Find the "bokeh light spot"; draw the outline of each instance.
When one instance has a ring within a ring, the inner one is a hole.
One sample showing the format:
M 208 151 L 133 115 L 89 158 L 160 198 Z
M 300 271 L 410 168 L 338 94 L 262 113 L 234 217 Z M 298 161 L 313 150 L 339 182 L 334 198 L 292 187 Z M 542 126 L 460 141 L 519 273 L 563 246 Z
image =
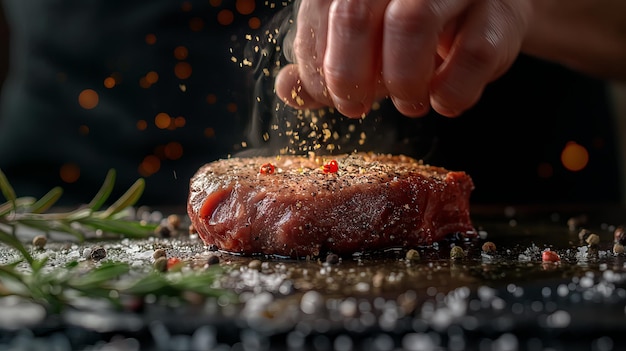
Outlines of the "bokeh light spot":
M 218 7 L 222 4 L 222 0 L 209 0 L 209 3 L 214 7 Z
M 537 170 L 537 174 L 540 178 L 545 179 L 551 178 L 553 175 L 553 169 L 552 165 L 546 162 L 543 162 L 538 165 Z
M 182 145 L 178 142 L 171 142 L 166 145 L 165 144 L 164 153 L 166 158 L 172 160 L 176 160 L 182 157 L 183 153 L 183 149 Z
M 105 78 L 103 83 L 105 87 L 110 89 L 111 88 L 115 87 L 116 83 L 114 78 L 112 77 L 109 77 Z
M 205 137 L 209 138 L 213 138 L 215 136 L 215 132 L 214 128 L 208 127 L 209 128 L 205 128 L 204 133 Z
M 255 30 L 261 27 L 261 20 L 257 17 L 253 17 L 249 19 L 248 24 L 250 28 Z
M 227 111 L 231 113 L 233 113 L 237 112 L 238 107 L 237 106 L 235 103 L 229 103 L 227 106 Z
M 190 64 L 186 62 L 178 62 L 175 66 L 174 71 L 177 78 L 182 79 L 186 79 L 190 77 L 192 72 L 192 69 Z
M 63 164 L 60 169 L 60 177 L 64 182 L 69 183 L 73 183 L 77 181 L 80 177 L 80 169 L 76 164 L 70 163 L 66 163 L 68 164 Z
M 140 87 L 146 89 L 150 88 L 151 84 L 148 81 L 145 76 L 140 78 L 139 83 Z
M 152 155 L 147 155 L 143 160 L 139 166 L 138 170 L 141 176 L 146 177 L 151 175 L 155 173 L 160 169 L 161 163 L 160 159 L 156 156 Z
M 148 125 L 147 121 L 143 120 L 138 120 L 136 124 L 136 128 L 141 131 L 142 131 L 146 130 Z
M 174 124 L 176 128 L 180 128 L 184 127 L 186 123 L 186 119 L 184 117 L 180 116 L 179 116 L 174 119 Z
M 190 1 L 184 1 L 181 6 L 181 10 L 185 12 L 188 12 L 192 10 L 192 5 Z
M 99 98 L 98 94 L 95 90 L 91 89 L 85 89 L 79 94 L 78 101 L 80 106 L 85 109 L 91 109 L 95 108 L 98 104 L 99 102 Z
M 155 84 L 158 81 L 159 77 L 158 73 L 154 71 L 151 71 L 147 73 L 145 77 L 147 83 L 151 84 Z
M 204 22 L 201 18 L 197 17 L 193 17 L 195 18 L 190 19 L 189 24 L 190 30 L 194 32 L 198 32 L 202 30 L 204 26 Z
M 154 45 L 156 43 L 157 39 L 155 34 L 154 34 L 151 33 L 146 35 L 145 40 L 148 45 Z
M 79 128 L 79 134 L 85 136 L 89 134 L 90 130 L 88 126 L 86 125 L 81 125 Z
M 227 9 L 224 9 L 219 12 L 217 17 L 218 23 L 225 26 L 228 25 L 232 24 L 234 20 L 234 16 L 233 12 Z
M 208 94 L 206 99 L 208 104 L 215 104 L 217 101 L 217 96 L 214 94 Z
M 579 144 L 575 142 L 568 142 L 565 146 L 561 154 L 561 161 L 564 167 L 569 170 L 574 172 L 579 171 L 585 168 L 589 161 L 589 154 L 586 148 Z
M 188 56 L 188 49 L 184 46 L 179 46 L 175 48 L 174 53 L 174 57 L 179 60 L 185 60 Z
M 255 0 L 237 0 L 236 3 L 236 8 L 239 13 L 243 15 L 248 15 L 255 11 Z
M 155 116 L 155 120 L 154 122 L 156 126 L 160 129 L 166 129 L 170 126 L 172 118 L 166 113 L 163 112 L 159 113 Z

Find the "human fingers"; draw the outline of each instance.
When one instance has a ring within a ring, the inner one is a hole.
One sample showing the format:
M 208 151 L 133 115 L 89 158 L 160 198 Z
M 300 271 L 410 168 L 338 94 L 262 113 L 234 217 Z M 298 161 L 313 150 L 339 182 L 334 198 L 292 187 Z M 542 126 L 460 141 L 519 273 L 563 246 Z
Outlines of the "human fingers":
M 326 49 L 328 26 L 328 13 L 332 0 L 302 0 L 298 11 L 297 20 L 297 27 L 293 50 L 298 70 L 299 82 L 298 92 L 305 92 L 311 98 L 323 105 L 332 106 L 333 102 L 328 93 L 323 70 L 323 62 Z
M 405 115 L 415 117 L 425 115 L 429 109 L 429 85 L 434 73 L 439 36 L 446 24 L 457 18 L 470 4 L 472 0 L 391 0 L 387 7 L 384 19 L 382 53 L 383 57 L 382 68 L 384 82 L 397 109 Z
M 382 26 L 386 6 L 390 0 L 334 0 L 329 9 L 329 22 L 326 51 L 323 64 L 324 70 L 324 76 L 330 95 L 337 110 L 348 117 L 360 117 L 368 112 L 376 96 L 381 67 L 380 52 L 382 44 Z
M 440 46 L 440 53 L 443 57 L 443 62 L 437 69 L 430 86 L 431 92 L 430 102 L 434 110 L 443 115 L 451 117 L 456 116 L 475 104 L 479 99 L 486 85 L 498 77 L 510 67 L 518 54 L 526 31 L 528 19 L 530 15 L 530 8 L 526 1 L 513 0 L 507 1 L 485 0 L 475 2 L 464 14 L 463 20 L 454 33 L 448 47 L 442 51 Z
M 295 64 L 290 64 L 283 67 L 275 78 L 274 86 L 276 95 L 285 103 L 290 106 L 299 109 L 309 109 L 320 108 L 324 106 L 324 103 L 318 101 L 312 96 L 308 92 L 302 83 L 299 66 Z

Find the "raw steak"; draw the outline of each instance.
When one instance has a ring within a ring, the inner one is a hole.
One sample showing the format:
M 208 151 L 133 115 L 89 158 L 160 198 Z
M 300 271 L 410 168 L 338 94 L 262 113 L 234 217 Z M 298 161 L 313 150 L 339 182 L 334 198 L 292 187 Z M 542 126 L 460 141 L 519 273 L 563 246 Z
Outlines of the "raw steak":
M 467 174 L 427 165 L 409 157 L 360 153 L 348 155 L 333 156 L 334 168 L 330 157 L 308 157 L 292 156 L 233 158 L 220 160 L 203 165 L 191 179 L 187 210 L 193 225 L 204 242 L 229 252 L 244 254 L 265 254 L 292 257 L 317 256 L 329 252 L 345 255 L 357 252 L 366 252 L 395 247 L 413 247 L 430 244 L 452 233 L 476 234 L 470 219 L 469 200 L 474 184 Z

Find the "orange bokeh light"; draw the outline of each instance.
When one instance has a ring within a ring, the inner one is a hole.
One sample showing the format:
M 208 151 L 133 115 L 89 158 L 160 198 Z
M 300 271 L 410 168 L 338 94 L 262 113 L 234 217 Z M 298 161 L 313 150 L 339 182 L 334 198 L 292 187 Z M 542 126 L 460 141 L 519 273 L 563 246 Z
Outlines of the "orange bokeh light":
M 167 129 L 170 125 L 172 123 L 172 119 L 167 113 L 161 112 L 156 115 L 155 118 L 154 122 L 156 126 L 160 129 Z
M 183 153 L 183 148 L 181 144 L 177 142 L 171 142 L 166 145 L 165 144 L 164 153 L 166 158 L 172 160 L 176 160 L 182 157 Z
M 253 17 L 249 19 L 248 24 L 251 29 L 257 29 L 261 27 L 261 20 L 257 17 Z
M 217 101 L 217 96 L 214 94 L 208 94 L 206 99 L 208 104 L 215 104 Z
M 204 22 L 201 18 L 195 17 L 189 21 L 189 26 L 191 31 L 197 32 L 202 30 L 204 26 Z
M 182 79 L 186 79 L 190 77 L 192 72 L 192 69 L 190 64 L 186 62 L 179 62 L 175 65 L 174 72 L 177 78 Z
M 59 174 L 60 174 L 60 177 L 64 182 L 69 183 L 73 183 L 77 181 L 80 177 L 80 169 L 76 164 L 70 163 L 68 163 L 61 166 Z
M 188 49 L 184 46 L 179 46 L 175 48 L 174 53 L 174 57 L 179 60 L 183 60 L 187 58 L 188 56 Z
M 237 112 L 238 107 L 237 106 L 235 103 L 229 103 L 227 106 L 227 111 L 231 113 L 233 113 Z
M 150 84 L 154 84 L 158 81 L 159 77 L 158 73 L 154 71 L 151 71 L 147 73 L 145 77 L 146 82 Z
M 161 163 L 160 159 L 156 156 L 152 155 L 147 155 L 143 160 L 139 166 L 138 170 L 141 175 L 142 176 L 146 177 L 151 175 L 155 173 L 160 169 Z
M 91 109 L 96 108 L 99 102 L 99 98 L 98 94 L 95 90 L 91 89 L 86 89 L 82 91 L 81 91 L 78 97 L 78 101 L 80 106 L 85 109 Z
M 210 138 L 214 137 L 215 135 L 215 130 L 213 128 L 209 127 L 207 128 L 205 128 L 204 133 L 205 137 Z
M 222 25 L 230 25 L 234 20 L 234 16 L 233 12 L 227 9 L 226 9 L 219 11 L 217 18 L 218 22 Z
M 146 130 L 148 125 L 146 120 L 138 120 L 136 124 L 136 128 L 141 131 L 142 131 Z
M 236 3 L 236 8 L 239 13 L 243 15 L 247 15 L 252 13 L 255 9 L 255 1 L 253 0 L 237 0 Z
M 176 128 L 180 128 L 184 127 L 186 123 L 186 119 L 184 117 L 180 116 L 179 116 L 174 119 L 174 124 Z
M 106 78 L 105 78 L 103 83 L 106 88 L 113 88 L 116 84 L 116 82 L 114 78 L 112 77 L 108 77 Z
M 568 142 L 565 146 L 561 154 L 561 161 L 564 167 L 569 170 L 574 172 L 579 171 L 585 168 L 589 161 L 589 153 L 585 147 L 575 142 Z
M 156 43 L 157 39 L 155 34 L 154 34 L 151 33 L 146 35 L 145 40 L 148 45 L 154 45 Z
M 209 2 L 213 7 L 217 7 L 221 5 L 222 4 L 222 0 L 209 0 Z

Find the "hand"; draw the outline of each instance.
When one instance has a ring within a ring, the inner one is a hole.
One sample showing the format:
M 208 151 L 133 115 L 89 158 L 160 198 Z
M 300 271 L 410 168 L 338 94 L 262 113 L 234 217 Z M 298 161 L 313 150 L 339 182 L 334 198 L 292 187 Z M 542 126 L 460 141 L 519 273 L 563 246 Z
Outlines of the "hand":
M 301 0 L 297 18 L 297 30 L 293 44 L 294 63 L 284 66 L 276 78 L 275 87 L 277 95 L 287 104 L 300 109 L 332 106 L 346 116 L 357 118 L 369 112 L 373 101 L 389 96 L 398 110 L 406 116 L 418 117 L 427 114 L 431 107 L 444 116 L 455 117 L 478 101 L 486 85 L 504 73 L 518 56 L 532 13 L 529 0 Z

